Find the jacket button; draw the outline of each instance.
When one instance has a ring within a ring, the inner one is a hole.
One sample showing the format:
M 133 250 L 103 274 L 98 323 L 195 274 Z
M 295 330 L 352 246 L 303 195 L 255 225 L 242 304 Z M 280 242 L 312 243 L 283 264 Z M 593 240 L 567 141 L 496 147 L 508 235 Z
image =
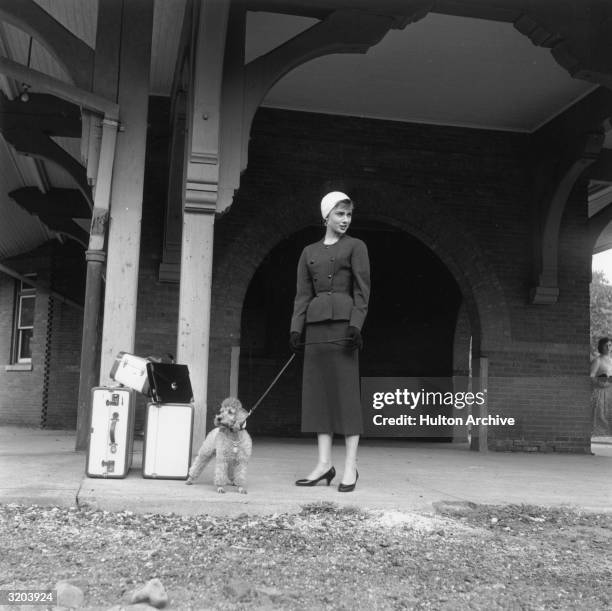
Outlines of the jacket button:
M 332 278 L 332 274 L 329 274 L 328 277 L 329 278 L 331 279 Z
M 333 256 L 330 260 L 333 262 L 335 259 Z
M 332 293 L 332 291 L 329 291 L 328 294 L 331 295 Z

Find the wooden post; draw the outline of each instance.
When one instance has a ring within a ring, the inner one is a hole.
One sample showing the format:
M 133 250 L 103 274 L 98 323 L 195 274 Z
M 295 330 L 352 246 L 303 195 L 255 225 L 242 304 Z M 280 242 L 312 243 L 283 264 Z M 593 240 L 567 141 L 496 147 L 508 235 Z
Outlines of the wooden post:
M 121 110 L 121 130 L 118 135 L 111 194 L 110 220 L 106 274 L 106 285 L 100 373 L 101 384 L 110 383 L 109 373 L 114 359 L 119 351 L 134 351 L 143 188 L 146 144 L 152 28 L 154 3 L 149 0 L 131 0 L 123 3 L 118 100 Z
M 99 350 L 99 326 L 102 297 L 102 277 L 104 269 L 105 255 L 104 250 L 86 250 L 86 257 L 87 264 L 85 302 L 81 351 L 77 417 L 76 450 L 81 451 L 87 448 L 91 414 L 90 405 L 91 389 L 98 384 Z
M 94 206 L 90 231 L 89 248 L 86 254 L 87 268 L 85 302 L 82 337 L 77 417 L 76 451 L 86 450 L 90 424 L 90 404 L 91 388 L 99 384 L 99 380 L 101 308 L 103 295 L 103 275 L 106 256 L 104 246 L 110 201 L 110 192 L 118 122 L 105 120 L 102 126 L 102 137 L 100 147 L 98 173 L 99 181 L 95 189 Z
M 221 94 L 225 45 L 229 8 L 229 0 L 204 0 L 194 5 L 194 32 L 191 49 L 191 65 L 192 83 L 188 117 L 189 137 L 187 145 L 180 283 L 180 292 L 177 360 L 189 366 L 195 401 L 195 422 L 193 440 L 194 446 L 198 447 L 205 435 L 207 404 L 208 368 L 214 227 L 214 216 L 217 210 L 221 111 Z
M 474 392 L 480 392 L 484 393 L 484 402 L 476 411 L 475 415 L 483 418 L 488 415 L 488 358 L 484 357 L 473 359 L 473 375 L 477 382 Z M 488 429 L 487 425 L 479 425 L 476 429 L 472 429 L 472 433 L 470 449 L 475 451 L 488 452 Z
M 208 380 L 208 351 L 209 347 L 213 244 L 214 234 L 214 209 L 194 208 L 193 203 L 186 205 L 184 216 L 180 289 L 179 324 L 177 354 L 178 363 L 188 363 L 195 401 L 194 434 L 194 447 L 198 448 L 205 435 L 206 419 L 206 403 Z
M 104 273 L 106 258 L 105 246 L 109 214 L 118 125 L 118 108 L 116 104 L 119 74 L 119 54 L 121 31 L 122 7 L 120 3 L 103 0 L 99 3 L 98 13 L 96 50 L 94 59 L 93 92 L 104 99 L 113 111 L 106 111 L 101 122 L 96 114 L 84 113 L 84 127 L 87 131 L 83 138 L 87 143 L 87 157 L 88 175 L 94 183 L 94 204 L 88 250 L 86 254 L 87 268 L 85 302 L 82 337 L 77 416 L 76 450 L 81 451 L 87 448 L 91 418 L 90 407 L 91 388 L 99 384 L 101 332 L 102 322 L 102 301 L 104 297 Z

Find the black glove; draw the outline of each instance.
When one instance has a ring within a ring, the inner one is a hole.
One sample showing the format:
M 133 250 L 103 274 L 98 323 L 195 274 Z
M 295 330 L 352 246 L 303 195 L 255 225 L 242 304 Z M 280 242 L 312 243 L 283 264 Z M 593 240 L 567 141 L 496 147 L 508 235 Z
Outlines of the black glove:
M 363 345 L 363 341 L 360 330 L 354 326 L 349 326 L 347 332 L 347 337 L 349 341 L 347 343 L 350 348 L 354 350 L 357 349 L 362 349 Z
M 294 331 L 290 333 L 289 344 L 290 350 L 294 353 L 302 353 L 304 350 L 303 346 L 301 342 L 301 333 Z

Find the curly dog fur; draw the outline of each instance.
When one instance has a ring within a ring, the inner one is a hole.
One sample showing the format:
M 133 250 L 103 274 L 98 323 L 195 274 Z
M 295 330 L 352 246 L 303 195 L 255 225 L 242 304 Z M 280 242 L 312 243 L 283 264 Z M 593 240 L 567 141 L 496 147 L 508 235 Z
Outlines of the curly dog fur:
M 229 484 L 238 486 L 238 492 L 246 494 L 246 484 L 247 466 L 252 450 L 252 439 L 244 427 L 248 414 L 238 399 L 233 397 L 228 397 L 222 402 L 219 412 L 214 419 L 215 428 L 208 433 L 189 472 L 189 476 L 186 483 L 191 484 L 202 472 L 212 457 L 216 455 L 214 482 L 219 493 L 225 493 L 224 486 Z

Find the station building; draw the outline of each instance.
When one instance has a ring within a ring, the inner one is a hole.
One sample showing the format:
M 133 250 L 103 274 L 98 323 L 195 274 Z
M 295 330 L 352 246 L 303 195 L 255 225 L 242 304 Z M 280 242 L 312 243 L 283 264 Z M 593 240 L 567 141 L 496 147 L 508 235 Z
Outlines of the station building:
M 612 217 L 611 83 L 612 8 L 597 0 L 535 3 L 519 0 L 400 1 L 284 0 L 67 1 L 0 1 L 0 407 L 0 424 L 77 429 L 77 448 L 86 446 L 90 389 L 108 383 L 112 363 L 119 350 L 152 357 L 171 354 L 190 367 L 196 410 L 196 438 L 210 426 L 215 407 L 228 394 L 237 394 L 246 406 L 253 404 L 286 361 L 297 261 L 303 246 L 323 237 L 318 201 L 330 190 L 345 191 L 356 202 L 351 234 L 367 242 L 372 268 L 372 293 L 360 360 L 363 379 L 447 379 L 458 389 L 486 393 L 486 402 L 476 413 L 515 419 L 515 426 L 480 426 L 469 431 L 471 449 L 590 453 L 589 298 L 592 254 L 609 246 L 608 224 Z M 249 423 L 254 435 L 299 436 L 301 364 L 294 362 Z M 466 441 L 466 429 L 447 430 L 443 440 Z M 142 397 L 136 426 L 142 426 Z M 409 430 L 391 436 L 412 437 Z

